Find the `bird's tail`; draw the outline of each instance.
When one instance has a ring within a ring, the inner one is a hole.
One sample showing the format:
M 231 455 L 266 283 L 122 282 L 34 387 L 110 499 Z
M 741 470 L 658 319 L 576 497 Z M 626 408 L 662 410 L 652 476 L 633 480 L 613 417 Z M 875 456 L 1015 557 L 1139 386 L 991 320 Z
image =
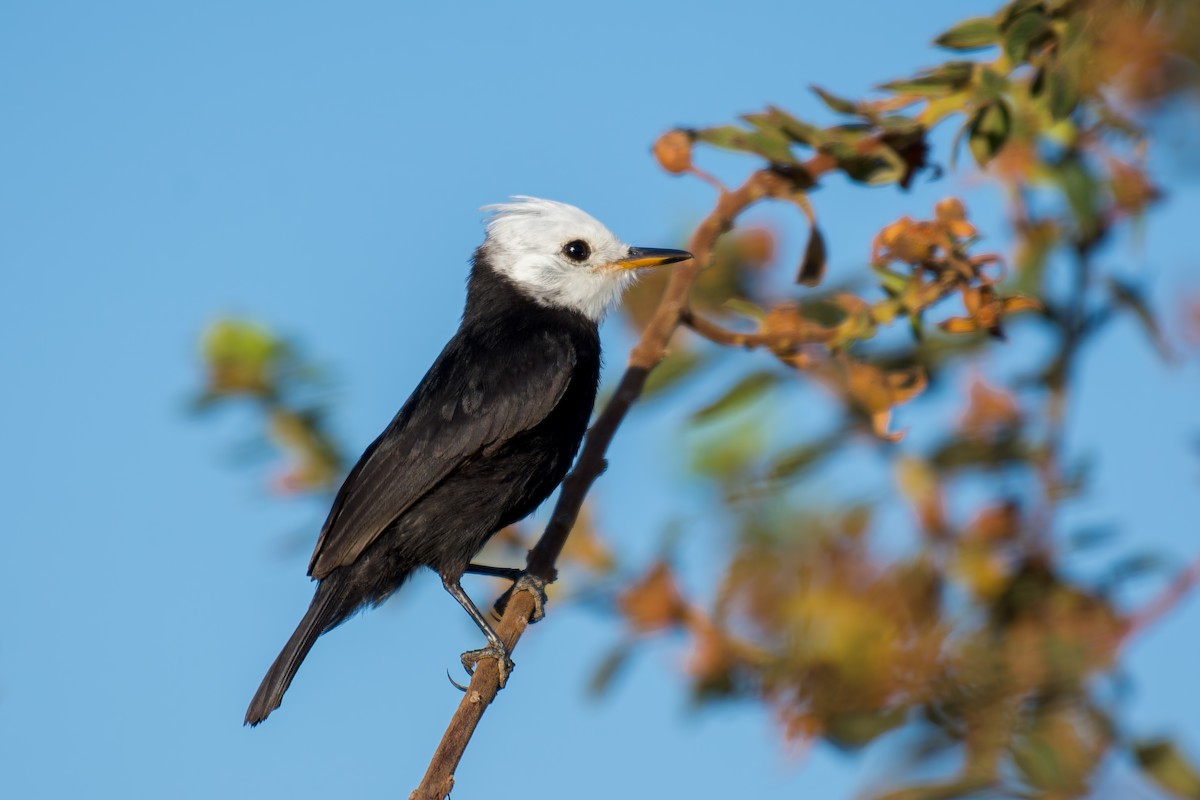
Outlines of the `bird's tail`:
M 269 714 L 279 706 L 300 665 L 319 636 L 327 630 L 337 625 L 346 615 L 340 607 L 339 592 L 326 582 L 322 582 L 318 587 L 310 606 L 294 632 L 266 674 L 246 712 L 245 724 L 254 726 L 266 719 Z

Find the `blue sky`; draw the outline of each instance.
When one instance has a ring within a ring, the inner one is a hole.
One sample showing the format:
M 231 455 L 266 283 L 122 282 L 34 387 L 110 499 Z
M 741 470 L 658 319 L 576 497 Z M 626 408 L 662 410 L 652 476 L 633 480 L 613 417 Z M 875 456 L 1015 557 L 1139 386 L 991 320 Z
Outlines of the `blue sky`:
M 661 174 L 648 152 L 655 135 L 677 124 L 719 124 L 770 101 L 812 114 L 811 81 L 849 95 L 938 59 L 924 43 L 956 19 L 994 7 L 978 0 L 891 3 L 588 4 L 136 3 L 103 3 L 4 3 L 0 12 L 0 364 L 8 386 L 0 400 L 0 487 L 6 512 L 0 543 L 0 760 L 9 797 L 149 798 L 403 796 L 415 785 L 458 699 L 443 674 L 479 636 L 429 575 L 384 609 L 357 618 L 317 644 L 279 713 L 253 732 L 240 726 L 244 705 L 310 598 L 304 554 L 283 545 L 317 525 L 324 508 L 269 495 L 265 470 L 235 466 L 228 455 L 251 421 L 236 412 L 197 422 L 184 409 L 200 379 L 195 342 L 217 313 L 247 313 L 301 337 L 312 355 L 336 367 L 337 431 L 357 451 L 387 422 L 457 324 L 468 256 L 481 237 L 479 207 L 517 193 L 554 197 L 588 209 L 629 242 L 668 247 L 712 198 L 705 186 Z M 587 675 L 618 632 L 588 610 L 561 608 L 522 642 L 513 681 L 487 716 L 458 774 L 461 796 L 511 797 L 525 784 L 511 770 L 575 797 L 672 796 L 685 784 L 699 796 L 849 796 L 862 782 L 860 764 L 819 746 L 798 760 L 781 744 L 768 714 L 750 705 L 693 713 L 679 684 L 682 649 L 657 645 L 602 702 L 584 697 Z M 1165 370 L 1124 323 L 1088 355 L 1073 436 L 1098 462 L 1095 502 L 1082 516 L 1121 524 L 1126 541 L 1182 560 L 1197 554 L 1196 364 Z M 656 473 L 651 452 L 670 446 L 679 429 L 653 409 L 623 430 L 600 488 L 606 523 L 635 562 L 652 555 L 678 479 Z M 1137 730 L 1180 733 L 1193 752 L 1200 750 L 1200 702 L 1193 688 L 1200 606 L 1194 598 L 1129 651 Z M 901 213 L 921 214 L 969 180 L 957 175 L 907 194 L 833 187 L 816 199 L 838 270 L 849 274 L 864 262 L 871 233 Z M 1196 287 L 1196 247 L 1187 237 L 1200 210 L 1196 186 L 1168 182 L 1171 199 L 1148 223 L 1145 249 L 1118 249 L 1110 257 L 1153 279 L 1154 299 L 1170 312 L 1182 291 Z M 972 209 L 1001 231 L 996 203 L 975 192 Z M 610 374 L 623 363 L 621 331 L 608 327 Z

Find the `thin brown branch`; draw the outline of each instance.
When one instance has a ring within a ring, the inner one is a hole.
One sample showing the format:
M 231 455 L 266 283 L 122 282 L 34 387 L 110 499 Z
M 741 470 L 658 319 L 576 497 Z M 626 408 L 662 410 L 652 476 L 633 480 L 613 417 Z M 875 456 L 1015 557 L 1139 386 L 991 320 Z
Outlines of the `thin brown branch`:
M 1128 619 L 1124 637 L 1125 643 L 1154 625 L 1172 610 L 1200 584 L 1200 559 L 1196 559 L 1176 577 L 1161 594 Z
M 711 320 L 696 314 L 690 309 L 685 309 L 681 315 L 681 322 L 701 337 L 717 344 L 732 347 L 739 347 L 747 349 L 754 349 L 771 343 L 771 337 L 765 335 L 760 332 L 739 332 L 724 327 Z
M 688 248 L 696 257 L 675 268 L 657 308 L 630 355 L 628 365 L 617 390 L 588 433 L 576 465 L 565 480 L 553 515 L 544 533 L 527 556 L 527 572 L 551 583 L 556 577 L 555 565 L 590 487 L 606 467 L 605 454 L 619 426 L 640 395 L 651 370 L 663 359 L 669 340 L 681 321 L 692 285 L 709 262 L 718 237 L 732 227 L 740 212 L 764 197 L 781 195 L 785 179 L 767 169 L 753 173 L 739 189 L 721 192 L 714 210 L 701 222 L 692 235 Z M 453 788 L 455 770 L 487 706 L 494 700 L 499 690 L 497 662 L 492 658 L 480 662 L 463 699 L 453 717 L 418 788 L 410 796 L 410 800 L 442 800 Z M 496 630 L 511 651 L 523 635 L 535 605 L 528 591 L 514 594 Z

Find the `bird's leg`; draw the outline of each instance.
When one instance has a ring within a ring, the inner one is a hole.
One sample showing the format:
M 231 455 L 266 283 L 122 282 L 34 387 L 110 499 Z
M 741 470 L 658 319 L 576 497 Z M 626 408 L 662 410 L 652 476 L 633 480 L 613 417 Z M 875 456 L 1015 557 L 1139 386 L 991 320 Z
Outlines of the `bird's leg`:
M 472 564 L 466 566 L 465 573 L 474 574 L 500 578 L 516 582 L 524 572 L 520 568 L 510 567 L 495 567 L 486 565 Z
M 467 673 L 473 675 L 475 667 L 483 658 L 496 658 L 498 662 L 500 688 L 504 688 L 508 676 L 515 665 L 511 659 L 507 648 L 483 615 L 462 588 L 458 579 L 443 576 L 443 584 L 446 591 L 452 595 L 467 612 L 489 641 L 488 646 L 481 649 L 464 652 L 460 658 Z
M 532 625 L 544 618 L 546 598 L 545 587 L 548 583 L 543 579 L 534 576 L 519 568 L 503 567 L 494 567 L 486 565 L 469 564 L 465 571 L 468 573 L 500 578 L 513 581 L 513 585 L 496 600 L 493 609 L 493 615 L 498 619 L 503 613 L 512 595 L 521 591 L 528 591 L 534 597 L 534 610 L 529 621 Z

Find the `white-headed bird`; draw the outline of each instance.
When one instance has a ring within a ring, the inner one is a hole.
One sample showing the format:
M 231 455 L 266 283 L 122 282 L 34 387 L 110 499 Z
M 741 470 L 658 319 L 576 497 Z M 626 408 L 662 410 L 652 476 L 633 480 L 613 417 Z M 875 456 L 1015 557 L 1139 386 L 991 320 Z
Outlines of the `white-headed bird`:
M 691 258 L 685 251 L 635 248 L 623 243 L 595 219 L 571 205 L 520 196 L 509 203 L 492 206 L 484 243 L 475 251 L 461 326 L 389 425 L 365 450 L 336 495 L 311 559 L 307 573 L 318 582 L 312 604 L 262 682 L 247 711 L 245 722 L 255 726 L 277 708 L 303 659 L 320 635 L 340 624 L 362 606 L 382 603 L 421 565 L 433 569 L 487 637 L 488 647 L 462 654 L 468 670 L 483 657 L 499 658 L 502 678 L 513 665 L 501 640 L 459 585 L 467 571 L 516 578 L 520 571 L 472 565 L 470 560 L 498 530 L 530 514 L 560 484 L 576 454 L 593 409 L 600 373 L 599 321 L 639 270 Z

